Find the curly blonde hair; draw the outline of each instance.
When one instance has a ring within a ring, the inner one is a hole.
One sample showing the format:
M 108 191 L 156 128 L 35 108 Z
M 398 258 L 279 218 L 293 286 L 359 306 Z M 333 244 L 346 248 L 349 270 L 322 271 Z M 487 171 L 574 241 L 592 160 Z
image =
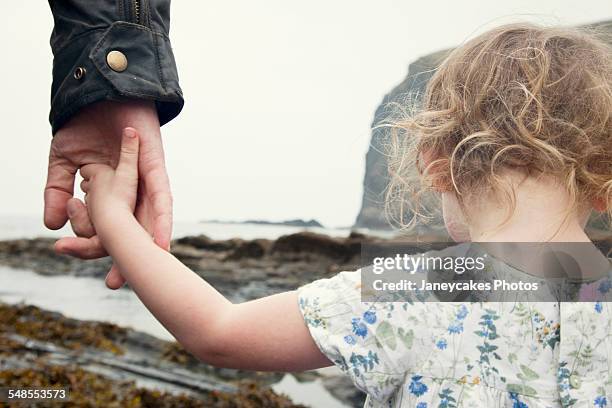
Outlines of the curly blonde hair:
M 440 65 L 427 85 L 418 112 L 404 104 L 401 116 L 378 126 L 388 128 L 390 137 L 389 166 L 390 183 L 386 195 L 388 215 L 402 226 L 413 226 L 418 217 L 430 215 L 429 200 L 423 198 L 432 191 L 455 191 L 461 203 L 467 196 L 493 191 L 507 203 L 512 212 L 515 204 L 513 191 L 500 176 L 502 169 L 519 170 L 528 175 L 543 174 L 554 176 L 566 187 L 576 208 L 582 204 L 598 199 L 608 216 L 612 214 L 612 49 L 601 36 L 591 29 L 541 27 L 530 24 L 512 24 L 499 27 L 478 36 L 452 51 Z

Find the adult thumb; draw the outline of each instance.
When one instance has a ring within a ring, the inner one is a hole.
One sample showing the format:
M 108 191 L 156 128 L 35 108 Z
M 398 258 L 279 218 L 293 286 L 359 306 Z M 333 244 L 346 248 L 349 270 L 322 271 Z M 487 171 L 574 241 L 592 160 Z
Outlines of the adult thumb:
M 135 129 L 128 127 L 123 130 L 121 148 L 118 166 L 117 167 L 116 172 L 130 179 L 137 179 L 138 175 L 138 165 L 139 143 L 138 135 Z

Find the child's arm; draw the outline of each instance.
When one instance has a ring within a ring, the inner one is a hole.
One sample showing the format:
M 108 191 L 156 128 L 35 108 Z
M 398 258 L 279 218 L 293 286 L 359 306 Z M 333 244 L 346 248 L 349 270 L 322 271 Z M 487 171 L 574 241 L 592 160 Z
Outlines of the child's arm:
M 218 366 L 256 370 L 297 371 L 317 368 L 331 365 L 330 361 L 321 353 L 312 339 L 299 310 L 296 291 L 288 292 L 240 304 L 232 304 L 210 285 L 168 253 L 156 246 L 149 235 L 138 223 L 132 214 L 136 197 L 138 141 L 135 131 L 129 128 L 124 131 L 123 145 L 119 165 L 115 171 L 110 166 L 92 165 L 83 167 L 81 172 L 85 180 L 83 184 L 89 213 L 102 244 L 117 264 L 122 274 L 143 303 L 186 349 L 205 362 Z

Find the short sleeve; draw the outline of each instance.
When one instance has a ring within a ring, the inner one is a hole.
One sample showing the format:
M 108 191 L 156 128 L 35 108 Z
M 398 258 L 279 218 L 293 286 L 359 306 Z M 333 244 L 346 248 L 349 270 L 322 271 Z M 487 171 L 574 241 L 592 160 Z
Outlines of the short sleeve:
M 414 336 L 418 331 L 410 327 L 409 317 L 406 313 L 413 310 L 394 303 L 361 302 L 361 270 L 352 272 L 342 272 L 331 278 L 317 280 L 298 289 L 299 308 L 314 340 L 321 352 L 349 376 L 357 387 L 379 402 L 383 402 L 390 398 L 403 382 L 411 359 L 409 355 L 414 343 Z

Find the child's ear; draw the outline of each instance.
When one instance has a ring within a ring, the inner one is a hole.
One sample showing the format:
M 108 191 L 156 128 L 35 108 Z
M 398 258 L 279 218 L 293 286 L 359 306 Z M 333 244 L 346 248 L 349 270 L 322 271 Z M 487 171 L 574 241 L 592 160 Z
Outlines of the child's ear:
M 447 180 L 445 168 L 448 164 L 448 160 L 441 158 L 439 154 L 437 154 L 430 150 L 421 152 L 419 170 L 421 174 L 426 173 L 429 180 L 434 191 L 438 193 L 450 192 L 452 189 L 451 183 Z
M 607 211 L 608 209 L 608 204 L 606 200 L 602 197 L 597 197 L 592 201 L 592 205 L 594 209 L 598 212 L 602 213 Z

